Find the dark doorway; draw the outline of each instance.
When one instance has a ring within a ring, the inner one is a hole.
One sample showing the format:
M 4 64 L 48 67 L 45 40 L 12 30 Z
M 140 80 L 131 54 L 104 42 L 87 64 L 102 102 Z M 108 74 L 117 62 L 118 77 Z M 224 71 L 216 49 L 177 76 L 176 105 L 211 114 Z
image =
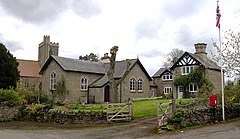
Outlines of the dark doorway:
M 109 102 L 110 100 L 110 90 L 109 92 L 110 89 L 108 84 L 104 89 L 104 102 Z

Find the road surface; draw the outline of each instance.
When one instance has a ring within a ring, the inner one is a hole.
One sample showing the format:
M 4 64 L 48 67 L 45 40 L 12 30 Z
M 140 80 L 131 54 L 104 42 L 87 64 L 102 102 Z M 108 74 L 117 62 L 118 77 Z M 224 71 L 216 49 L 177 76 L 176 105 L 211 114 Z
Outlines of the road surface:
M 3 127 L 0 122 L 0 139 L 126 139 L 130 138 L 149 139 L 240 139 L 240 119 L 229 122 L 211 125 L 206 126 L 193 129 L 186 130 L 175 132 L 168 133 L 164 134 L 156 134 L 156 119 L 154 118 L 142 119 L 144 120 L 133 121 L 128 123 L 108 124 L 104 126 L 89 127 L 79 128 L 74 129 L 74 128 L 69 129 L 65 127 L 63 128 L 44 128 L 44 126 L 36 127 L 32 129 L 27 129 L 27 127 L 9 126 Z

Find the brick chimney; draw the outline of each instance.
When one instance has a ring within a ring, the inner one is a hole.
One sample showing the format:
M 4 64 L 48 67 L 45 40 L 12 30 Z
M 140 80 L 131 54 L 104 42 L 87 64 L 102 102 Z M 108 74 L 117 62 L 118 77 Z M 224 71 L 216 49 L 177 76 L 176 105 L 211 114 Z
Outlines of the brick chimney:
M 195 54 L 203 58 L 207 58 L 206 48 L 207 44 L 205 43 L 196 43 L 198 44 L 194 44 L 196 52 L 193 54 Z
M 108 53 L 105 53 L 103 57 L 101 57 L 101 61 L 104 63 L 109 63 L 110 61 L 110 56 L 109 58 Z

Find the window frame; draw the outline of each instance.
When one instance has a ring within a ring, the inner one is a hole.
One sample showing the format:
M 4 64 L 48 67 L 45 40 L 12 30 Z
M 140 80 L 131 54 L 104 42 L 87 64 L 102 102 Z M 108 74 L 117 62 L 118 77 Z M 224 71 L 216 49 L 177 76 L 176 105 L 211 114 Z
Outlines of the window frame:
M 164 94 L 168 94 L 172 92 L 172 87 L 164 87 Z
M 198 92 L 198 85 L 195 83 L 190 83 L 188 87 L 189 89 L 188 88 L 189 92 Z
M 137 88 L 138 92 L 142 92 L 143 90 L 143 81 L 140 77 L 140 79 L 138 79 L 137 84 Z
M 194 66 L 185 66 L 181 67 L 181 74 L 183 75 L 187 75 L 192 71 L 194 70 Z
M 84 76 L 85 77 L 81 77 L 80 80 L 80 90 L 83 91 L 87 91 L 88 89 L 88 78 Z
M 135 91 L 135 78 L 131 78 L 129 82 L 130 83 L 130 87 L 129 85 L 130 89 L 129 87 L 130 91 L 133 92 Z
M 57 78 L 57 74 L 54 72 L 53 71 L 50 75 L 50 90 L 56 90 Z
M 166 74 L 162 76 L 162 80 L 164 81 L 169 80 L 173 80 L 173 78 L 172 74 Z

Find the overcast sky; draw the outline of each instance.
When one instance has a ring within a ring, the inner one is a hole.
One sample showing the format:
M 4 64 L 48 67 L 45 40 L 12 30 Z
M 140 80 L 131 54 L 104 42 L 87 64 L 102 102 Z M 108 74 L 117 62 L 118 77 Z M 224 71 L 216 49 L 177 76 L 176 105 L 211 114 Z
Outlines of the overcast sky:
M 162 63 L 165 59 L 164 56 L 175 48 L 194 53 L 194 44 L 200 42 L 204 42 L 208 44 L 207 50 L 213 49 L 211 38 L 218 42 L 218 30 L 215 26 L 216 20 L 216 0 L 0 0 L 0 42 L 4 43 L 13 55 L 18 59 L 22 59 L 37 60 L 38 44 L 43 41 L 43 35 L 50 35 L 51 42 L 58 42 L 60 46 L 59 51 L 59 56 L 74 58 L 91 53 L 95 53 L 101 57 L 105 53 L 109 52 L 110 48 L 115 45 L 119 46 L 119 50 L 117 54 L 117 60 L 122 60 L 128 58 L 138 58 L 151 76 L 161 67 Z M 239 29 L 240 17 L 240 0 L 220 0 L 219 6 L 222 15 L 221 20 L 221 28 L 222 32 L 231 29 Z

